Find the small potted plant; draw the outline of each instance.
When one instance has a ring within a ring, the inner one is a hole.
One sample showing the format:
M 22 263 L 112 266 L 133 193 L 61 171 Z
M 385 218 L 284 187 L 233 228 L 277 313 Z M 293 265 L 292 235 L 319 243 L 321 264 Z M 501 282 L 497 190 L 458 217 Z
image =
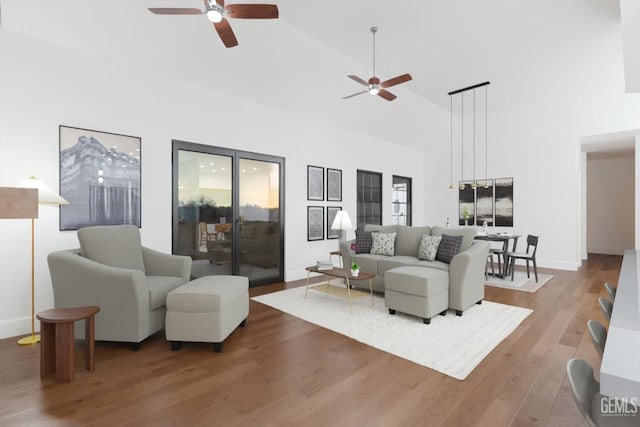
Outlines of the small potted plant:
M 470 217 L 470 214 L 468 208 L 465 207 L 463 210 L 463 217 L 465 226 L 468 226 L 468 221 Z
M 351 264 L 351 269 L 350 271 L 352 276 L 358 276 L 360 268 L 360 267 L 354 260 Z

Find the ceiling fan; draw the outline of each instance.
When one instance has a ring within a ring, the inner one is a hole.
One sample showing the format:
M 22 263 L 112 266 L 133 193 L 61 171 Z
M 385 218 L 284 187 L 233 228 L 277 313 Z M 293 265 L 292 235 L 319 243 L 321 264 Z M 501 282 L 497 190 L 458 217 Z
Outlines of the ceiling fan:
M 149 8 L 148 10 L 154 14 L 167 15 L 205 15 L 213 24 L 222 41 L 227 48 L 237 46 L 238 42 L 226 18 L 261 19 L 276 19 L 279 15 L 277 5 L 265 4 L 237 4 L 225 5 L 225 0 L 203 0 L 205 6 L 204 10 L 196 8 Z
M 370 30 L 373 35 L 373 77 L 366 81 L 354 75 L 348 75 L 349 78 L 367 87 L 367 89 L 363 91 L 341 98 L 346 99 L 366 93 L 373 95 L 377 95 L 389 101 L 394 100 L 397 96 L 385 89 L 393 86 L 412 80 L 412 76 L 409 74 L 403 74 L 388 80 L 381 82 L 379 78 L 375 76 L 375 35 L 378 29 L 374 25 Z

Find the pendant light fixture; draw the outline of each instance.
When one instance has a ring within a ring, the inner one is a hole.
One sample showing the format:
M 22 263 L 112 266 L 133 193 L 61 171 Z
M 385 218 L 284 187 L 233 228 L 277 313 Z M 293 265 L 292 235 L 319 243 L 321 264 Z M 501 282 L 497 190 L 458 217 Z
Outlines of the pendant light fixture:
M 451 95 L 450 97 L 450 182 L 449 189 L 451 190 L 455 189 L 454 185 L 453 184 L 453 111 L 452 113 L 453 107 L 453 99 Z
M 473 93 L 473 181 L 471 185 L 472 189 L 477 189 L 476 172 L 476 167 L 475 169 L 476 163 L 476 91 L 474 88 Z
M 460 190 L 465 190 L 464 175 L 464 92 L 461 95 L 461 173 Z
M 488 94 L 488 85 L 485 85 L 485 179 L 484 188 L 487 189 L 489 188 L 488 175 L 487 171 L 488 169 L 488 148 L 487 150 L 488 144 L 488 100 L 487 102 Z
M 466 187 L 464 180 L 464 159 L 465 155 L 464 148 L 464 93 L 473 89 L 473 106 L 472 110 L 473 118 L 473 154 L 473 180 L 470 187 L 475 190 L 478 186 L 476 172 L 476 89 L 485 86 L 485 177 L 484 188 L 489 188 L 488 181 L 488 132 L 487 128 L 488 118 L 487 86 L 491 83 L 488 81 L 464 88 L 449 92 L 450 100 L 450 108 L 451 116 L 450 120 L 451 138 L 451 175 L 449 189 L 454 189 L 453 180 L 453 100 L 452 96 L 460 93 L 461 101 L 461 179 L 459 189 L 463 191 Z

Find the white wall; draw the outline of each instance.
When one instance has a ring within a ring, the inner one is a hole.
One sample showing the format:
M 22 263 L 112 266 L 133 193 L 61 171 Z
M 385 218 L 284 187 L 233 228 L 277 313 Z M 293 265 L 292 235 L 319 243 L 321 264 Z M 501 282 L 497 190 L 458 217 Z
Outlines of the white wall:
M 0 185 L 13 186 L 29 175 L 36 175 L 54 189 L 58 189 L 58 128 L 60 124 L 142 137 L 142 241 L 144 245 L 166 252 L 171 251 L 171 140 L 175 139 L 275 155 L 285 157 L 286 224 L 285 257 L 286 281 L 305 277 L 304 267 L 317 259 L 327 259 L 329 251 L 338 249 L 338 240 L 306 242 L 306 205 L 340 205 L 355 216 L 355 185 L 357 168 L 383 172 L 385 188 L 391 188 L 391 175 L 397 174 L 414 178 L 414 221 L 421 224 L 424 217 L 425 193 L 422 152 L 348 131 L 299 116 L 163 77 L 138 68 L 129 67 L 0 29 L 0 50 L 3 56 L 0 72 L 0 153 L 4 162 L 0 172 Z M 30 329 L 30 223 L 26 220 L 5 220 L 0 223 L 2 269 L 0 275 L 0 338 L 27 333 Z M 42 206 L 36 225 L 36 312 L 54 306 L 45 255 L 55 250 L 77 247 L 76 232 L 58 232 L 58 209 Z M 307 202 L 306 197 L 306 164 L 343 169 L 343 203 Z M 391 191 L 385 191 L 384 221 L 390 223 Z M 216 127 L 207 121 L 207 117 L 215 117 Z
M 633 249 L 635 245 L 635 152 L 605 152 L 588 154 L 587 167 L 587 253 L 622 255 L 625 249 Z

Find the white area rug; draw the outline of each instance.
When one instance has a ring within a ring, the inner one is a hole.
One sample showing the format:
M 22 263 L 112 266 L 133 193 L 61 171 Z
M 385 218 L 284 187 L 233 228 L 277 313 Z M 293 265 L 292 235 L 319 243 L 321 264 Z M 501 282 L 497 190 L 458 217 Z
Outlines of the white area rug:
M 533 272 L 531 272 L 531 277 L 527 278 L 526 272 L 520 271 L 515 271 L 514 281 L 511 281 L 511 277 L 510 274 L 507 278 L 503 279 L 489 275 L 486 281 L 486 285 L 497 287 L 528 292 L 535 292 L 551 280 L 555 276 L 544 274 L 538 274 L 538 282 L 536 282 Z
M 384 305 L 384 297 L 374 295 L 374 308 L 369 296 L 353 299 L 351 312 L 348 300 L 331 294 L 309 290 L 308 297 L 304 298 L 305 290 L 304 286 L 259 296 L 251 299 L 336 332 L 376 348 L 461 380 L 465 379 L 481 361 L 525 319 L 533 310 L 484 301 L 481 305 L 475 305 L 464 311 L 463 316 L 459 317 L 451 310 L 444 316 L 434 315 L 430 325 L 423 324 L 422 319 L 400 313 L 391 316 Z

